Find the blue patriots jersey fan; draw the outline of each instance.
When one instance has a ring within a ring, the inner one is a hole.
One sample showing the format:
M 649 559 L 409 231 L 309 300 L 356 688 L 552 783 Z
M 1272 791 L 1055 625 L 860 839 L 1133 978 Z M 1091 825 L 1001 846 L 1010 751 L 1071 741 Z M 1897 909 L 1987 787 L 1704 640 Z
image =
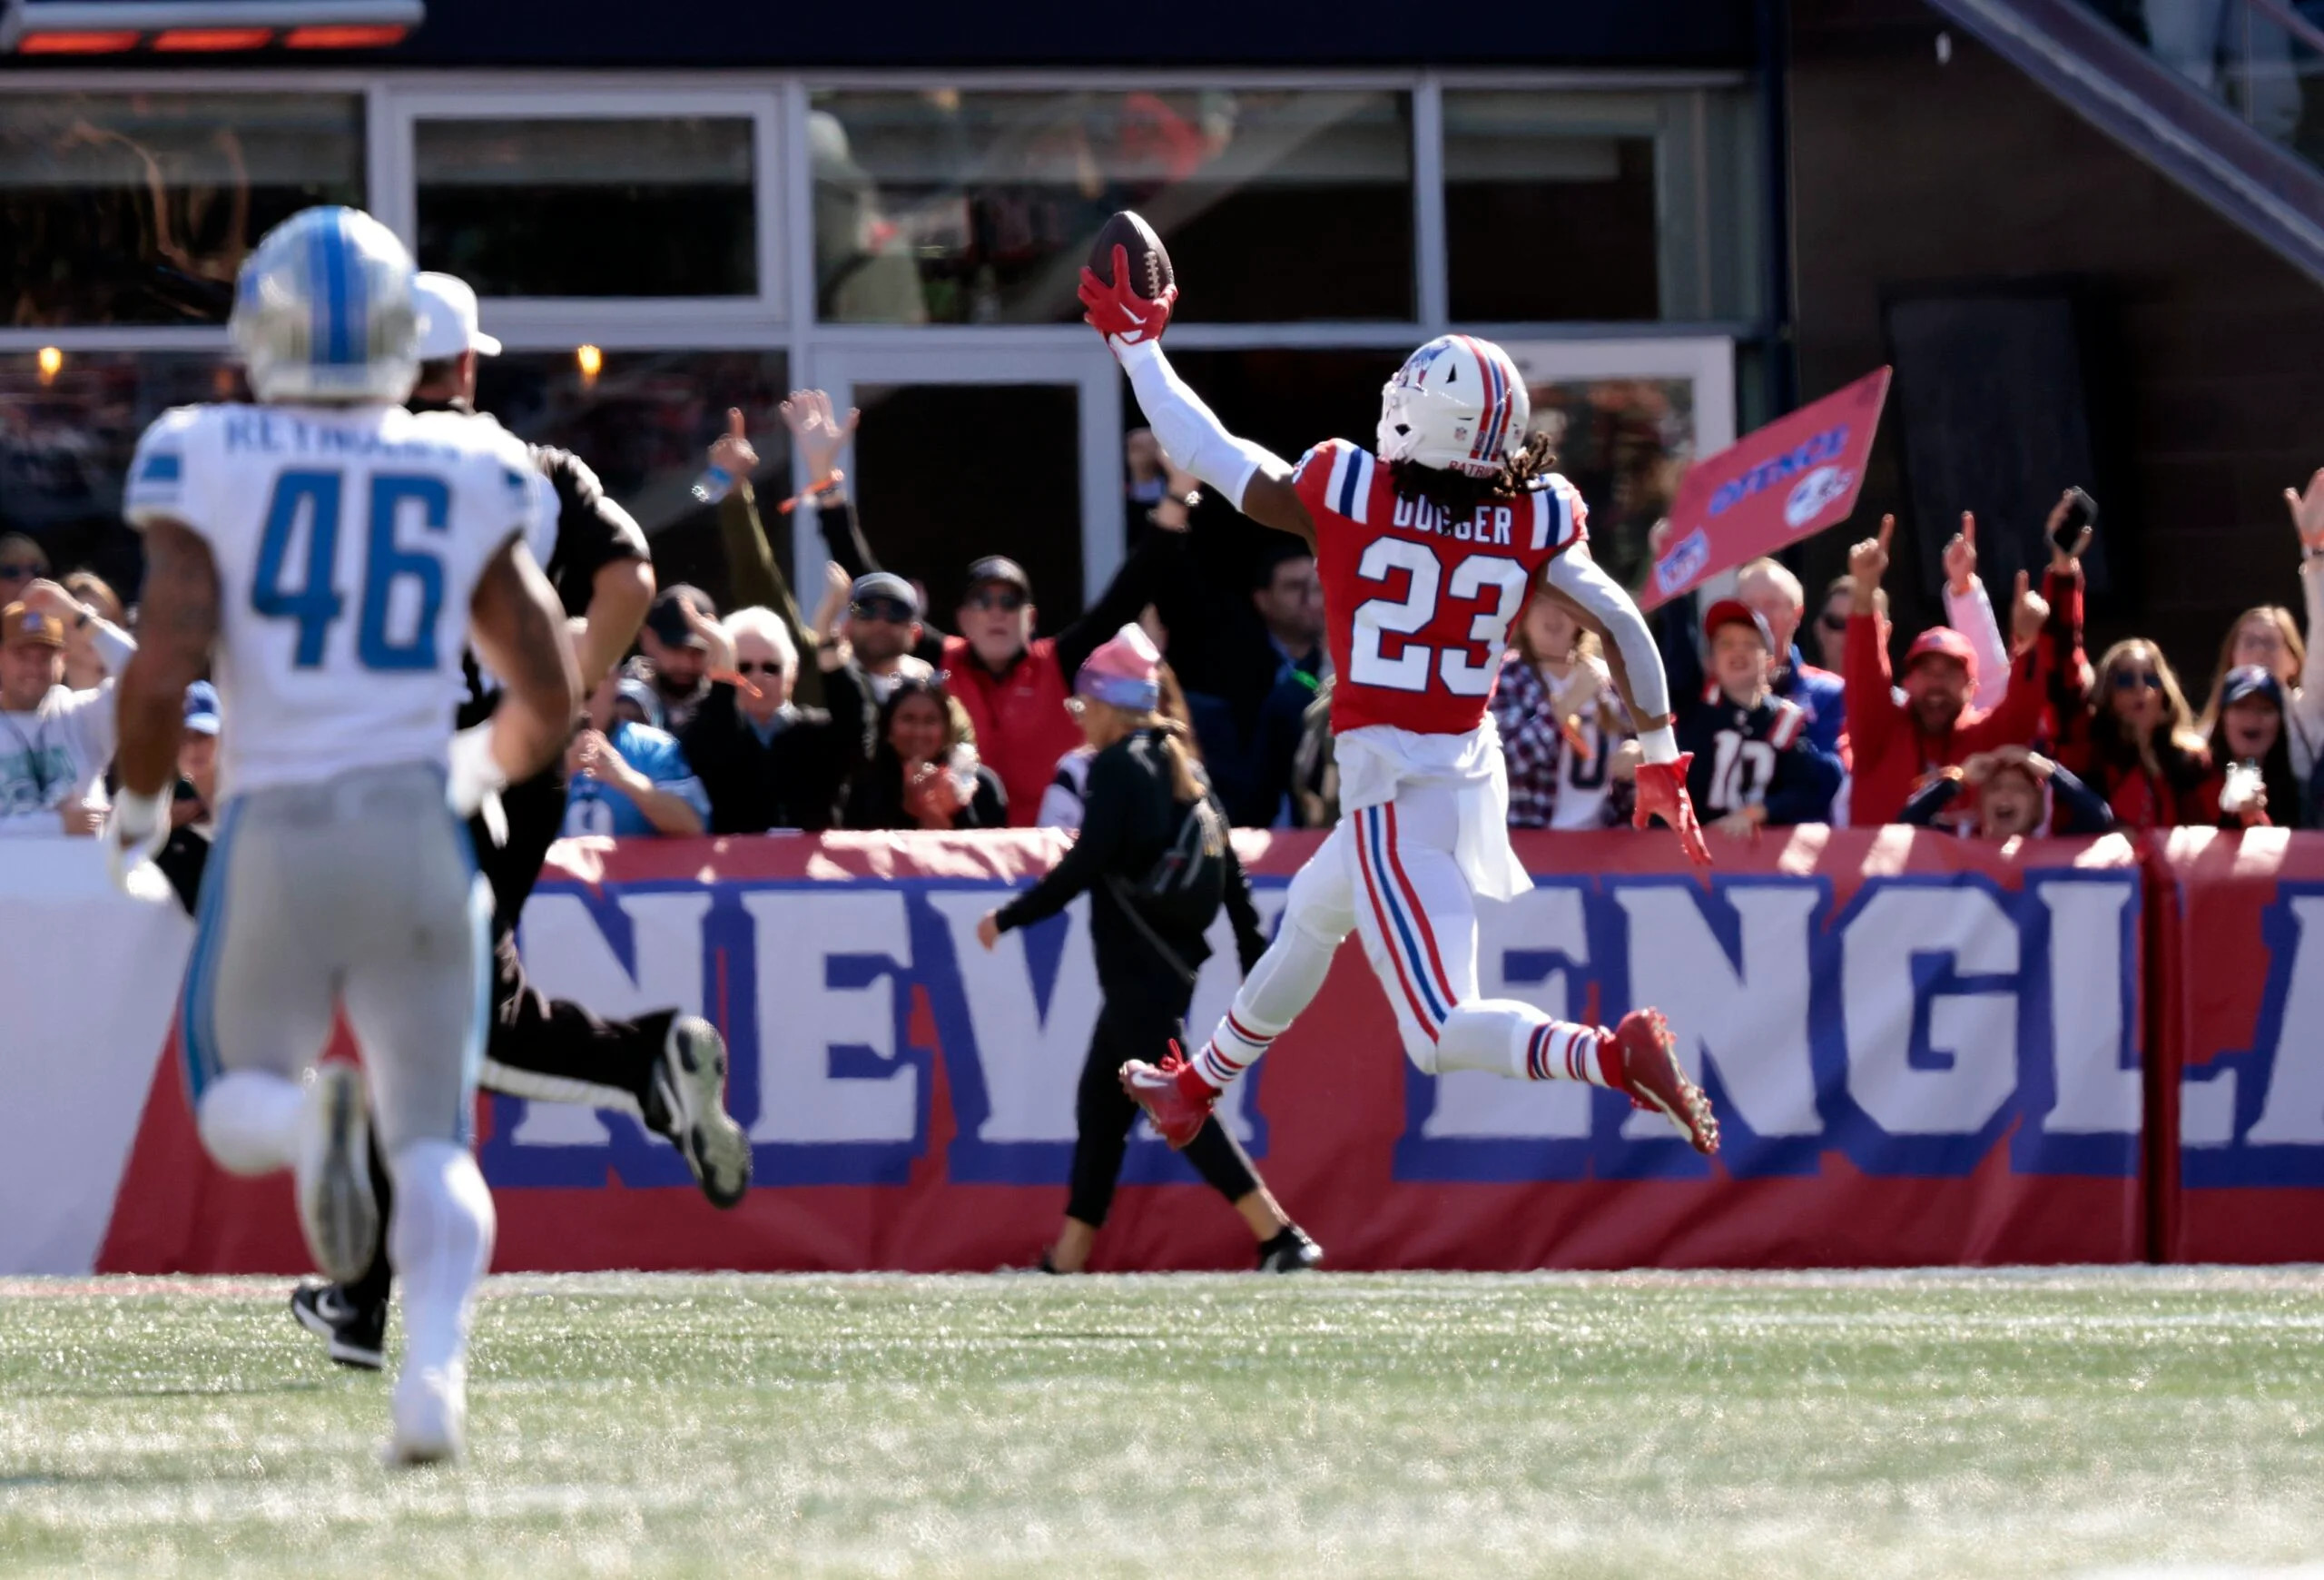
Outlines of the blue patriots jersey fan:
M 1764 618 L 1738 599 L 1716 602 L 1705 616 L 1705 632 L 1711 647 L 1709 676 L 1699 696 L 1679 706 L 1676 728 L 1682 751 L 1694 754 L 1689 772 L 1689 794 L 1707 818 L 1740 817 L 1755 825 L 1787 825 L 1826 822 L 1844 775 L 1839 758 L 1816 746 L 1804 709 L 1770 691 L 1766 676 L 1774 641 Z

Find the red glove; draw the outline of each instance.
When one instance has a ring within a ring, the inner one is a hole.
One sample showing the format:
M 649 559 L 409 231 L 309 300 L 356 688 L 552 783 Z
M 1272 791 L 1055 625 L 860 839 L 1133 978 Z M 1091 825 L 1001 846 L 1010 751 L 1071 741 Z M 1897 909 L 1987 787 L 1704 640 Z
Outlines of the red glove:
M 1087 310 L 1084 321 L 1110 339 L 1118 338 L 1130 345 L 1160 339 L 1178 294 L 1175 285 L 1167 288 L 1159 301 L 1139 298 L 1128 284 L 1129 272 L 1126 249 L 1118 244 L 1113 250 L 1113 285 L 1103 282 L 1086 266 L 1081 272 L 1078 295 Z
M 1681 754 L 1672 764 L 1640 764 L 1636 775 L 1637 798 L 1633 822 L 1636 829 L 1648 829 L 1650 817 L 1659 815 L 1678 834 L 1683 850 L 1696 864 L 1712 865 L 1712 855 L 1704 839 L 1686 786 L 1692 754 Z

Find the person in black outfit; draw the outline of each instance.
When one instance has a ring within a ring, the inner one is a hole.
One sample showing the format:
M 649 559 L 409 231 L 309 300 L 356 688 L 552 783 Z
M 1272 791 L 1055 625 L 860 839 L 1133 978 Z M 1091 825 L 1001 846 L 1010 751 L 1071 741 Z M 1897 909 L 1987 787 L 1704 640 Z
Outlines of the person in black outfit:
M 803 706 L 790 700 L 801 659 L 785 621 L 770 608 L 737 609 L 721 626 L 687 608 L 685 617 L 707 645 L 710 687 L 692 720 L 676 734 L 711 802 L 710 831 L 715 834 L 756 834 L 773 829 L 826 830 L 833 826 L 849 779 L 869 752 L 869 716 L 862 699 L 860 672 L 846 664 L 820 671 L 825 706 Z
M 565 817 L 566 790 L 561 761 L 500 793 L 505 838 L 479 817 L 470 821 L 470 836 L 494 899 L 491 1016 L 480 1083 L 488 1090 L 533 1100 L 583 1102 L 630 1111 L 676 1144 L 713 1205 L 730 1208 L 747 1191 L 751 1160 L 748 1139 L 724 1109 L 726 1050 L 714 1026 L 669 1009 L 626 1021 L 605 1020 L 575 1002 L 550 999 L 530 984 L 515 943 L 517 923 Z M 576 638 L 583 685 L 591 690 L 628 649 L 654 595 L 654 574 L 643 532 L 578 457 L 554 447 L 531 445 L 531 458 L 556 494 L 555 541 L 539 558 L 566 612 L 586 622 Z M 474 293 L 448 275 L 420 275 L 428 318 L 419 378 L 407 404 L 414 410 L 453 410 L 491 421 L 474 408 L 478 353 L 495 354 L 499 344 L 475 330 Z M 392 1273 L 383 1235 L 369 1271 L 352 1286 L 302 1283 L 290 1302 L 297 1320 L 326 1339 L 332 1360 L 362 1369 L 380 1368 Z M 458 712 L 458 726 L 470 728 L 489 717 L 499 696 L 468 656 L 469 695 Z M 371 1175 L 383 1222 L 389 1212 L 391 1185 L 375 1152 Z M 198 891 L 198 869 L 180 894 Z
M 1056 915 L 1083 892 L 1091 895 L 1090 931 L 1104 1001 L 1078 1090 L 1076 1142 L 1065 1223 L 1040 1265 L 1052 1273 L 1080 1271 L 1108 1211 L 1137 1107 L 1119 1085 L 1118 1069 L 1130 1060 L 1157 1061 L 1180 1043 L 1197 973 L 1209 953 L 1204 934 L 1224 903 L 1246 971 L 1265 950 L 1247 880 L 1234 854 L 1223 811 L 1198 773 L 1183 728 L 1157 714 L 1159 655 L 1141 629 L 1130 625 L 1092 654 L 1076 678 L 1075 710 L 1095 755 L 1086 782 L 1084 819 L 1077 843 L 1039 884 L 980 921 L 979 939 L 989 951 L 1002 934 Z M 1236 1141 L 1212 1117 L 1184 1151 L 1203 1179 L 1232 1203 L 1257 1239 L 1260 1270 L 1298 1271 L 1321 1260 L 1321 1249 L 1283 1214 Z
M 878 716 L 875 744 L 869 761 L 854 775 L 842 826 L 852 830 L 963 830 L 1008 826 L 1006 794 L 994 771 L 977 760 L 960 735 L 959 712 L 950 706 L 942 684 L 934 678 L 898 677 Z

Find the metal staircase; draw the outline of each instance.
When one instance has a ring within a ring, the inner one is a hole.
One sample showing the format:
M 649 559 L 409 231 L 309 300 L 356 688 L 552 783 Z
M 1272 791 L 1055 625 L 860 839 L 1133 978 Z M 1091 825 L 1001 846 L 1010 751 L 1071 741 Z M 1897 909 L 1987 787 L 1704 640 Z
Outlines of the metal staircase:
M 2324 31 L 2284 0 L 1927 0 L 1935 10 L 2028 74 L 2076 112 L 2324 285 L 2324 169 L 2315 158 L 2324 142 L 2301 143 L 2303 120 L 2324 129 Z

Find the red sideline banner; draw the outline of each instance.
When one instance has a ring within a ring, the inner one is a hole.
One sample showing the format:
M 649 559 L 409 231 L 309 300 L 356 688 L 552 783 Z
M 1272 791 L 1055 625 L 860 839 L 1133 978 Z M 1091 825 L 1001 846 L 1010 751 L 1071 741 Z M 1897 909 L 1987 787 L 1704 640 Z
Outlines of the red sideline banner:
M 2236 834 L 2182 828 L 2153 839 L 2165 885 L 2155 908 L 2165 971 L 2154 1123 L 2162 1140 L 2161 1248 L 2166 1260 L 2192 1261 L 2324 1261 L 2324 836 L 2263 828 Z
M 1891 370 L 1886 367 L 1756 431 L 1727 449 L 1689 467 L 1670 510 L 1669 533 L 1639 601 L 1648 610 L 1690 590 L 1712 576 L 1778 550 L 1847 518 L 1858 497 L 1890 381 Z
M 1671 843 L 1620 834 L 1527 835 L 1518 846 L 1541 886 L 1482 918 L 1482 990 L 1573 1018 L 1609 1021 L 1634 1003 L 1661 1004 L 1722 1113 L 1727 1149 L 1716 1163 L 1696 1158 L 1663 1121 L 1590 1087 L 1423 1075 L 1403 1058 L 1384 997 L 1352 943 L 1316 1002 L 1225 1109 L 1275 1193 L 1345 1269 L 1884 1265 L 2123 1260 L 2141 1254 L 2141 860 L 2128 840 L 2029 843 L 2014 854 L 1926 832 L 1802 830 L 1722 850 L 1710 875 L 1682 869 Z M 525 920 L 526 953 L 543 987 L 615 1014 L 674 1003 L 711 1015 L 733 1043 L 732 1108 L 753 1135 L 757 1187 L 737 1210 L 716 1213 L 694 1192 L 675 1151 L 624 1116 L 491 1098 L 480 1152 L 500 1207 L 499 1269 L 984 1269 L 1030 1263 L 1058 1224 L 1073 1141 L 1073 1091 L 1098 1003 L 1082 909 L 983 953 L 972 938 L 978 916 L 1063 848 L 1055 834 L 862 836 L 563 844 Z M 172 1058 L 158 1072 L 99 1265 L 108 1271 L 292 1271 L 303 1264 L 283 1184 L 227 1180 L 200 1156 Z M 1137 1138 L 1097 1267 L 1226 1269 L 1249 1264 L 1247 1233 L 1158 1140 Z M 1315 835 L 1238 834 L 1270 922 Z M 1199 1037 L 1234 991 L 1229 949 L 1204 973 L 1192 1021 Z

